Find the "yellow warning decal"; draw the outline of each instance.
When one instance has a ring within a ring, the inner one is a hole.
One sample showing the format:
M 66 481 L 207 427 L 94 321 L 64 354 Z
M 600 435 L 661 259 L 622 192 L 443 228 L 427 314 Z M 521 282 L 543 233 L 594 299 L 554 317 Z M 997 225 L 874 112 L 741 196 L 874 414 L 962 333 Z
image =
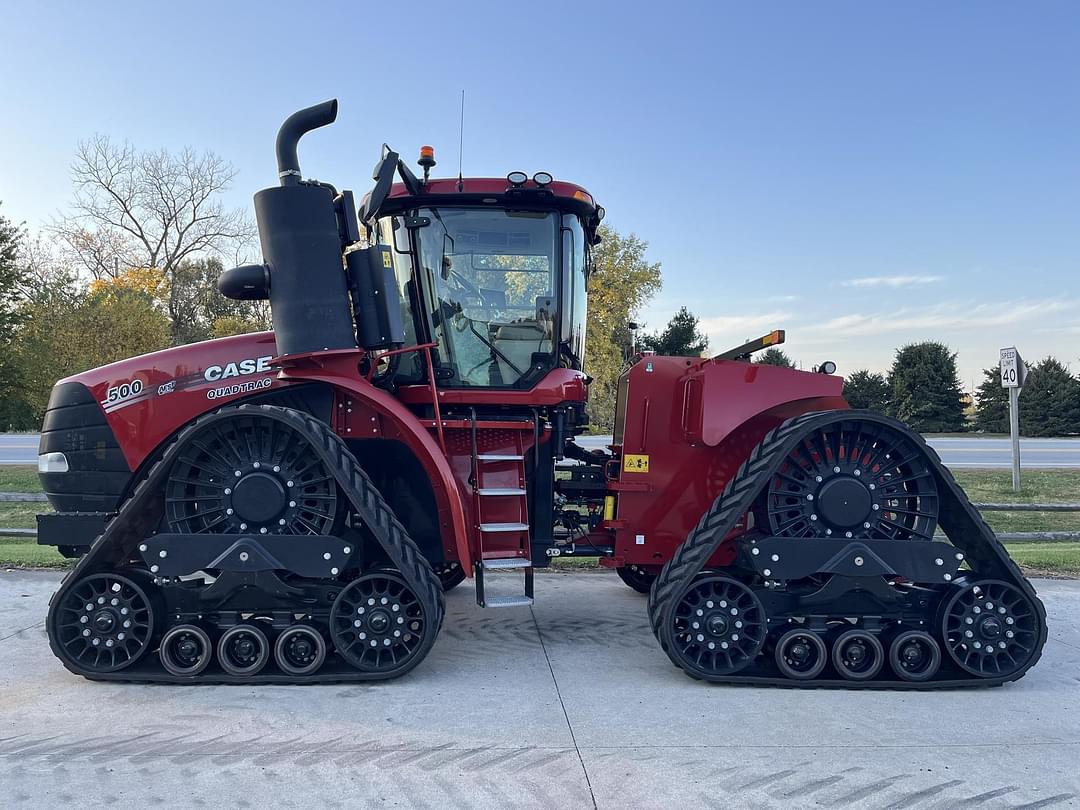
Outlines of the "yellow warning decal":
M 383 263 L 384 268 L 392 268 L 392 258 L 389 250 L 385 250 L 387 251 L 382 251 L 382 255 Z
M 633 473 L 649 473 L 649 455 L 645 454 L 626 454 L 623 458 L 623 468 L 624 472 Z

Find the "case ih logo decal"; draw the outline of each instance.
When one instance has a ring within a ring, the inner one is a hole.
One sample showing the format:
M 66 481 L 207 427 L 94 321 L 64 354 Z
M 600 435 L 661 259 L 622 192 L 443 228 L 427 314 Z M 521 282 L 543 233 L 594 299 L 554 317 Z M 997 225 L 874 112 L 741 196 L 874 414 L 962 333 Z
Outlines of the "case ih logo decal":
M 270 371 L 271 354 L 263 357 L 246 359 L 236 362 L 230 362 L 223 366 L 208 366 L 203 373 L 204 379 L 208 382 L 214 382 L 232 377 L 243 376 Z
M 192 374 L 154 384 L 139 378 L 131 378 L 107 389 L 105 398 L 100 401 L 102 408 L 108 413 L 157 397 L 204 386 L 207 382 L 214 383 L 228 380 L 232 378 L 267 372 L 271 371 L 272 354 L 256 358 L 248 358 L 219 365 L 213 365 Z M 273 378 L 267 378 L 212 388 L 206 392 L 206 398 L 212 400 L 267 388 L 272 385 Z

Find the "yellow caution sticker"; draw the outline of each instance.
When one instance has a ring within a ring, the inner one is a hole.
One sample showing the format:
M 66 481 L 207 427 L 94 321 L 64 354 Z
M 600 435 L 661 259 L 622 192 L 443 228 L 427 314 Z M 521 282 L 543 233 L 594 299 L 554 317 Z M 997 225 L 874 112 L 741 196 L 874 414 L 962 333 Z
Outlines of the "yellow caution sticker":
M 649 473 L 649 455 L 645 454 L 627 454 L 623 456 L 623 471 L 629 473 Z
M 384 268 L 392 268 L 392 259 L 391 254 L 389 250 L 383 250 L 382 253 L 383 264 Z

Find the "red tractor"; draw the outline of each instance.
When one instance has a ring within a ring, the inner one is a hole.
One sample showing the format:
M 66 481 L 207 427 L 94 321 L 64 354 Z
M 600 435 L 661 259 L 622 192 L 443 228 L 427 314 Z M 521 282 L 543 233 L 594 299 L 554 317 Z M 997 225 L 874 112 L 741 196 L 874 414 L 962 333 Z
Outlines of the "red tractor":
M 651 627 L 673 663 L 701 680 L 798 685 L 929 687 L 1006 683 L 1035 664 L 1046 638 L 1045 613 L 1034 591 L 924 440 L 892 418 L 847 408 L 831 364 L 812 373 L 749 363 L 751 352 L 784 339 L 780 332 L 711 359 L 635 355 L 620 378 L 613 442 L 606 450 L 588 450 L 574 441 L 587 426 L 586 287 L 603 210 L 586 190 L 543 173 L 512 172 L 504 179 L 430 179 L 433 153 L 421 150 L 419 178 L 387 147 L 358 212 L 351 192 L 301 177 L 296 151 L 301 135 L 335 120 L 334 100 L 291 115 L 276 139 L 280 185 L 254 195 L 264 263 L 231 269 L 218 288 L 232 299 L 269 299 L 276 330 L 177 347 L 79 374 L 55 384 L 42 432 L 38 467 L 55 514 L 39 516 L 39 541 L 80 559 L 52 599 L 46 627 L 53 650 L 70 671 L 92 679 L 149 682 L 279 683 L 377 680 L 403 675 L 427 656 L 444 621 L 443 591 L 472 576 L 483 608 L 532 604 L 534 569 L 560 556 L 596 556 L 647 597 Z M 521 584 L 518 593 L 493 595 L 509 581 Z M 521 579 L 489 576 L 492 571 L 519 572 Z

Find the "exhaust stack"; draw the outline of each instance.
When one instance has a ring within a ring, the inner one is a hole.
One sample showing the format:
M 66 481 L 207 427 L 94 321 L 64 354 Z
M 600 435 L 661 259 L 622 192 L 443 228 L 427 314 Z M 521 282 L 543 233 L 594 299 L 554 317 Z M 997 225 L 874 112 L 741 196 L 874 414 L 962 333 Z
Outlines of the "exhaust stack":
M 297 111 L 288 117 L 279 129 L 275 146 L 280 184 L 285 187 L 298 184 L 302 178 L 297 153 L 297 148 L 300 138 L 309 131 L 331 124 L 336 120 L 338 104 L 336 98 Z

